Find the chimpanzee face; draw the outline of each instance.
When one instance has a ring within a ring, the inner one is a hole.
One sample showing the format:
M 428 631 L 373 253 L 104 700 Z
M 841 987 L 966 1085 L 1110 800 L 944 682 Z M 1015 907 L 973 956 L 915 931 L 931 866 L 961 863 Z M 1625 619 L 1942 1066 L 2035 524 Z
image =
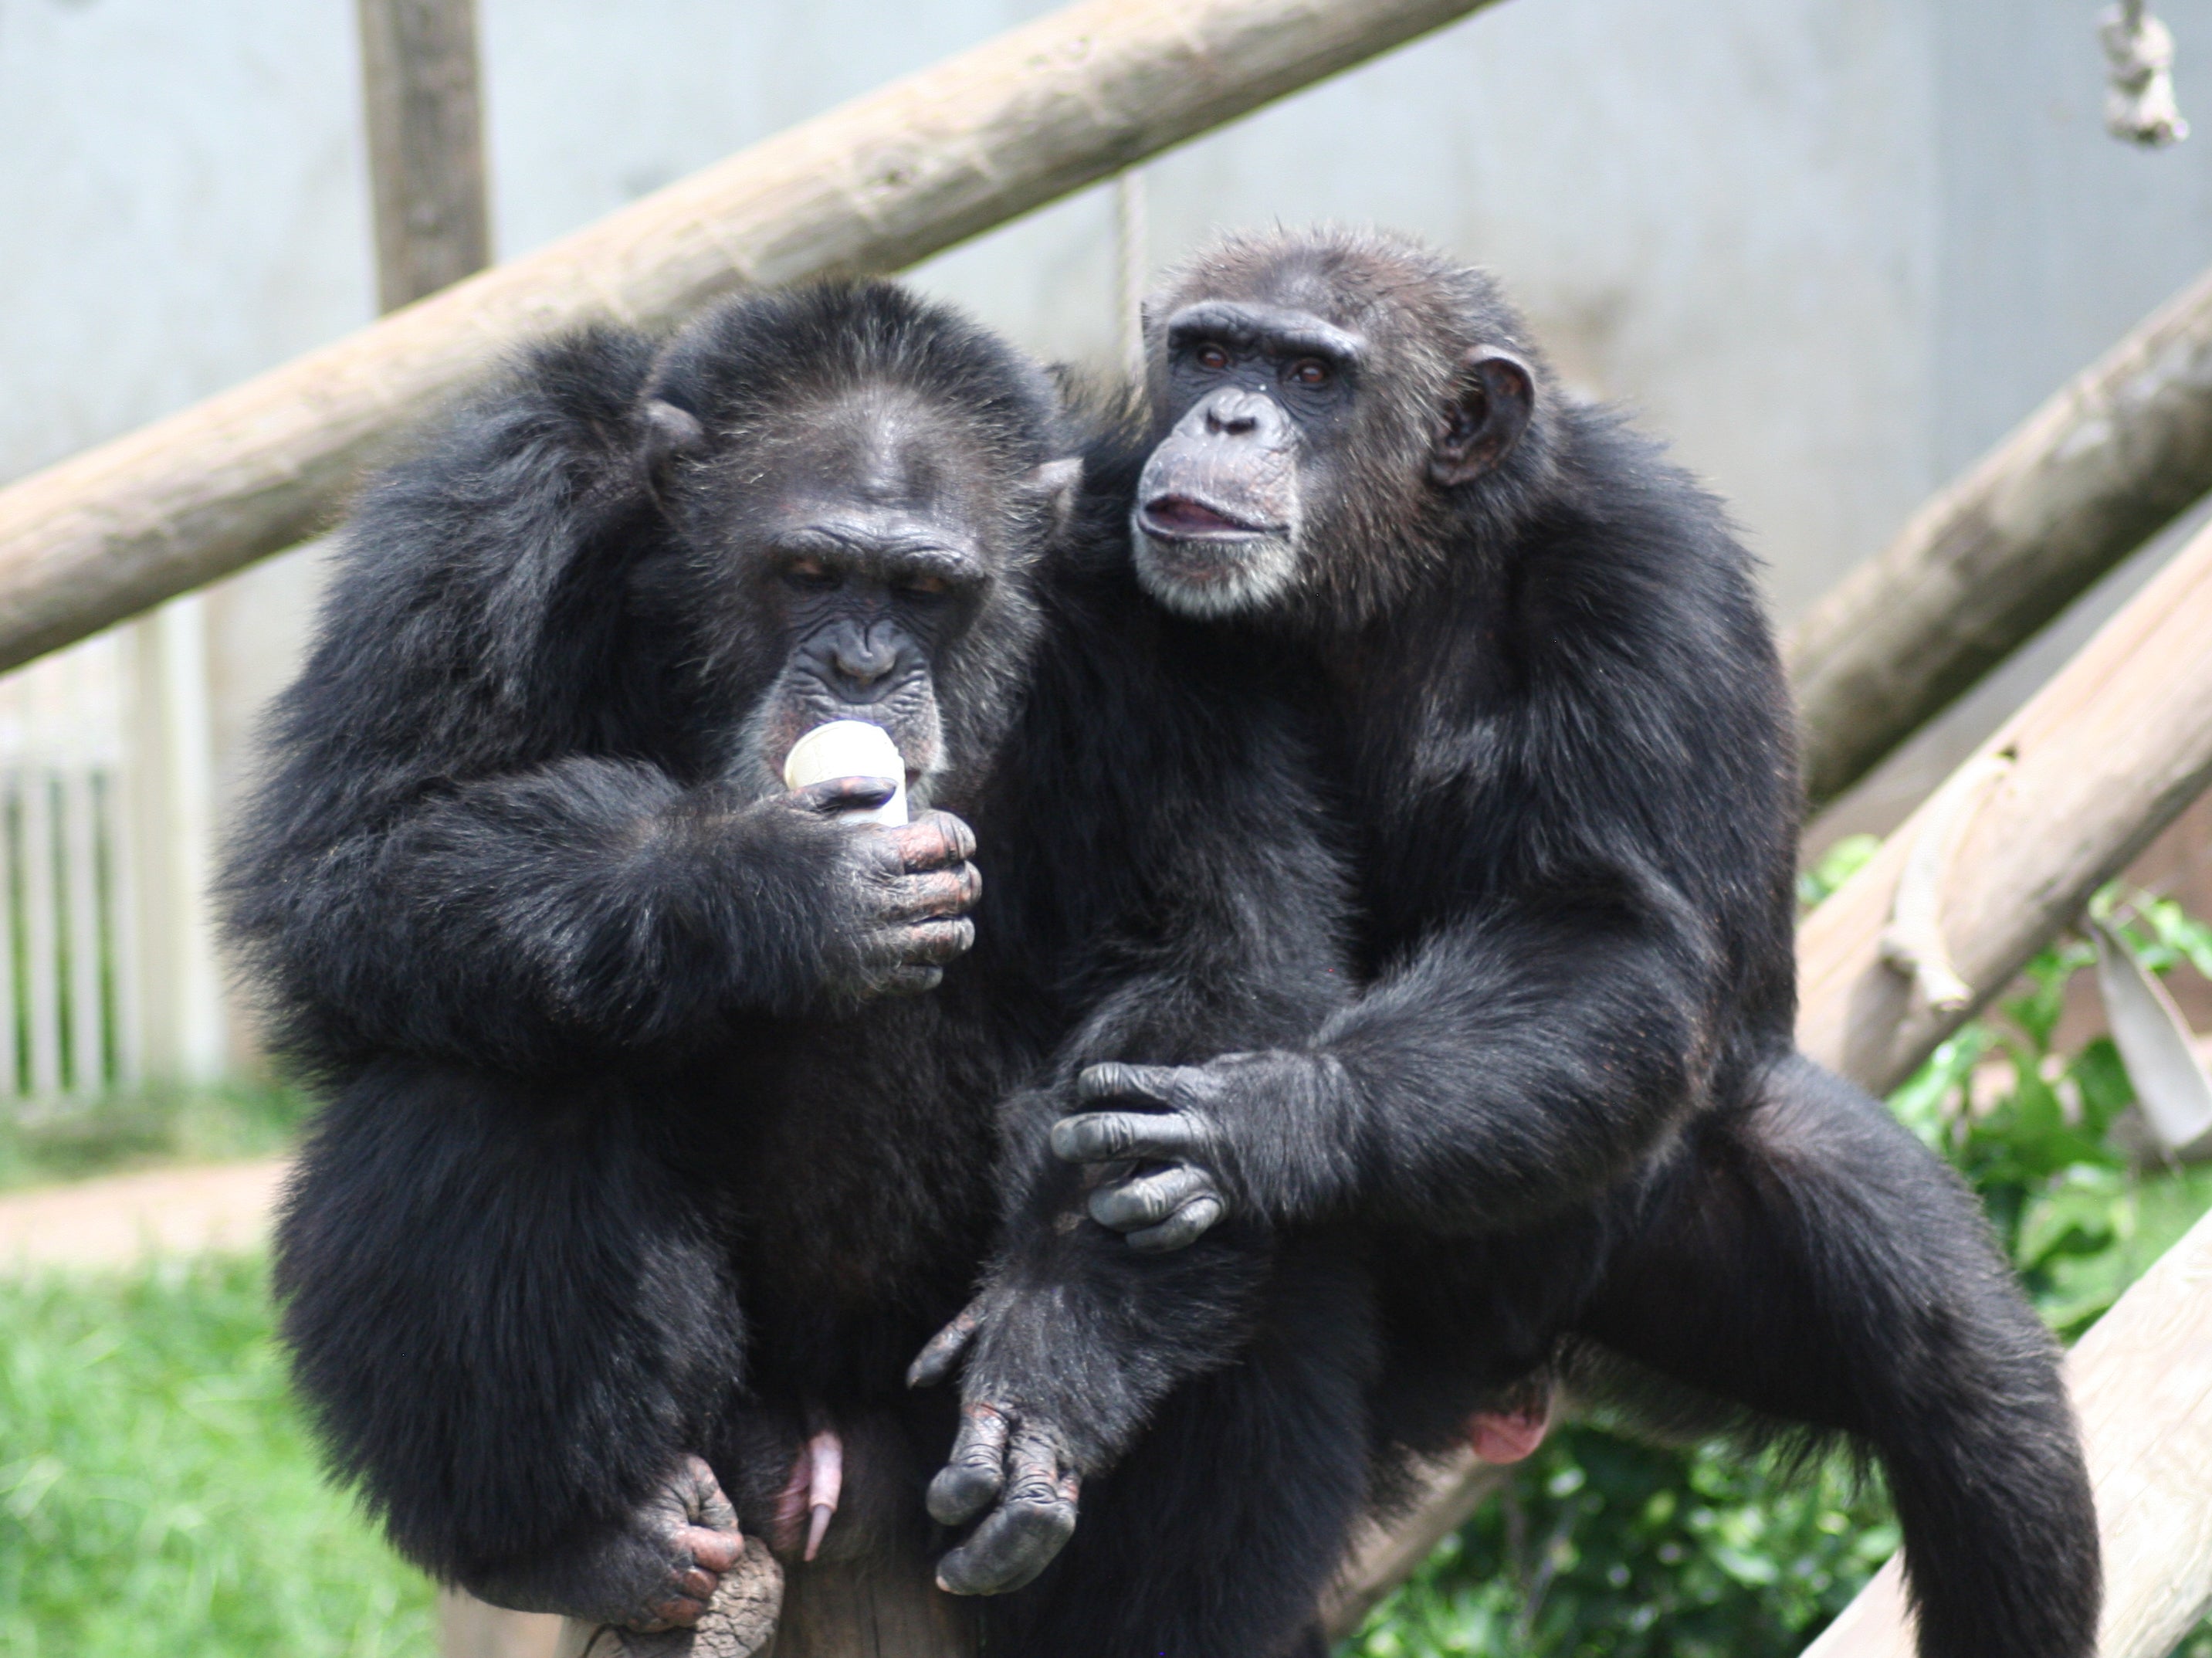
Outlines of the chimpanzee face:
M 1198 618 L 1233 616 L 1273 608 L 1310 577 L 1334 543 L 1370 545 L 1382 527 L 1426 509 L 1428 495 L 1471 484 L 1498 464 L 1525 428 L 1534 396 L 1532 370 L 1513 353 L 1478 344 L 1449 362 L 1413 350 L 1387 325 L 1377 333 L 1365 319 L 1374 307 L 1336 292 L 1326 274 L 1294 263 L 1247 272 L 1223 290 L 1186 296 L 1158 326 L 1153 393 L 1158 442 L 1140 479 L 1133 519 L 1136 572 L 1149 593 L 1166 607 Z
M 985 608 L 1025 526 L 1036 523 L 1039 491 L 1073 485 L 1073 472 L 1012 471 L 964 434 L 957 411 L 934 409 L 900 387 L 872 387 L 779 415 L 771 429 L 711 438 L 702 432 L 684 434 L 694 460 L 681 482 L 674 517 L 687 546 L 682 594 L 696 608 L 684 628 L 702 640 L 702 661 L 723 664 L 734 681 L 766 687 L 746 716 L 735 766 L 763 789 L 777 788 L 786 755 L 805 733 L 830 720 L 857 720 L 881 726 L 901 751 L 910 800 L 923 805 L 948 758 L 943 693 L 948 663 Z
M 1144 469 L 1133 517 L 1137 569 L 1149 592 L 1172 608 L 1196 615 L 1227 615 L 1263 607 L 1295 582 L 1310 492 L 1328 487 L 1333 460 L 1343 451 L 1352 422 L 1368 343 L 1361 335 L 1300 310 L 1248 302 L 1206 300 L 1182 308 L 1167 320 L 1163 423 L 1169 429 Z

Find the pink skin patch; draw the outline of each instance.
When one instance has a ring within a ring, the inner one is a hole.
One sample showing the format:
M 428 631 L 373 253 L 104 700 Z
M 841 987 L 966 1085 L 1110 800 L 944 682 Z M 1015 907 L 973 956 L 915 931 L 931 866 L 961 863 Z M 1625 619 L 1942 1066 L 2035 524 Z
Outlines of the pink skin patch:
M 839 1503 L 842 1474 L 842 1448 L 840 1437 L 819 1413 L 810 1413 L 810 1425 L 815 1429 L 795 1458 L 789 1478 L 778 1496 L 775 1513 L 775 1546 L 786 1553 L 799 1545 L 803 1527 L 805 1537 L 803 1559 L 814 1561 Z
M 1478 1411 L 1468 1418 L 1465 1428 L 1473 1449 L 1479 1459 L 1491 1464 L 1509 1465 L 1526 1459 L 1540 1447 L 1550 1427 L 1550 1404 L 1548 1397 L 1540 1404 L 1509 1412 Z

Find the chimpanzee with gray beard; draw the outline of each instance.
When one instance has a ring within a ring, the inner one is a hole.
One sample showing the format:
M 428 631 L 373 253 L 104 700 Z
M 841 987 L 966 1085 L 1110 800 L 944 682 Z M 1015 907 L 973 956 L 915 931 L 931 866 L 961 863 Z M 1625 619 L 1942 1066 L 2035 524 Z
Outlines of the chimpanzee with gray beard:
M 296 1376 L 331 1453 L 411 1559 L 497 1603 L 645 1630 L 701 1624 L 747 1561 L 738 1521 L 784 1557 L 926 1558 L 921 1484 L 954 1434 L 951 1403 L 903 1387 L 905 1361 L 968 1297 L 1000 1211 L 999 1106 L 1018 1086 L 1104 1057 L 1194 1062 L 1227 1047 L 1293 1041 L 1340 998 L 1341 882 L 1266 668 L 1141 600 L 1121 527 L 1141 452 L 1075 433 L 1042 371 L 957 315 L 874 284 L 749 299 L 708 314 L 667 344 L 611 330 L 544 346 L 370 490 L 346 534 L 310 661 L 273 716 L 268 766 L 228 862 L 229 928 L 270 1004 L 279 1047 L 327 1094 L 281 1219 L 277 1279 Z M 1356 1398 L 1364 1350 L 1342 1337 L 1363 1302 L 1231 1222 L 1224 1244 L 1152 1264 L 1158 1290 L 1286 1393 Z M 892 780 L 855 778 L 785 793 L 781 763 L 801 731 L 831 717 L 872 721 L 896 739 L 919 817 L 902 828 L 836 821 L 840 810 L 882 802 Z M 1164 1524 L 1100 1561 L 1088 1599 L 1137 1607 L 1131 1586 L 1200 1600 L 1213 1555 Z M 1358 1496 L 1364 1452 L 1354 1442 L 1256 1465 L 1262 1499 L 1335 1515 Z M 1060 1655 L 1145 1638 L 1109 1619 L 1073 1637 L 994 1637 L 993 1652 Z M 1261 1436 L 1197 1389 L 1206 1431 Z
M 1386 1370 L 1374 1402 L 1378 1444 L 1431 1450 L 1472 1429 L 1478 1448 L 1530 1448 L 1553 1378 L 1669 1418 L 1813 1443 L 1840 1435 L 1880 1458 L 1895 1500 L 1927 1658 L 2085 1658 L 2100 1594 L 2095 1515 L 2054 1345 L 2020 1295 L 1967 1190 L 1871 1099 L 1796 1053 L 1793 893 L 1798 794 L 1786 693 L 1750 567 L 1716 503 L 1607 411 L 1565 399 L 1491 280 L 1412 242 L 1331 230 L 1229 241 L 1188 265 L 1150 314 L 1153 448 L 1133 499 L 1134 559 L 1152 599 L 1291 672 L 1352 854 L 1364 994 L 1299 1043 L 1174 1068 L 1101 1064 L 1079 1078 L 1085 1106 L 1052 1131 L 1053 1150 L 1091 1172 L 1090 1216 L 1143 1252 L 1182 1247 L 1224 1216 L 1358 1242 L 1376 1263 Z M 1022 1506 L 1057 1470 L 1001 1451 L 1008 1422 L 1044 1444 L 1112 1393 L 1085 1370 L 1135 1360 L 1079 1332 L 1119 1291 L 1072 1301 L 1060 1280 L 1099 1275 L 1079 1236 L 1034 1227 L 925 1363 L 938 1376 L 964 1352 L 969 1427 L 933 1491 L 939 1516 L 1030 1537 L 999 1580 L 969 1570 L 963 1586 L 988 1591 L 1037 1572 L 1058 1533 Z M 1154 1345 L 1189 1359 L 1190 1323 L 1158 1307 Z M 1117 1400 L 1110 1433 L 1142 1417 L 1143 1401 Z

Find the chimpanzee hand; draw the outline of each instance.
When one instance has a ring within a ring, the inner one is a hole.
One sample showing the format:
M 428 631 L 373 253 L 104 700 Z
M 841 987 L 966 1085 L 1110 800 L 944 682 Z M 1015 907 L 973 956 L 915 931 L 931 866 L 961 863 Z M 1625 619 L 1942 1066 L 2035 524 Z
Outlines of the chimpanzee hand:
M 1091 1110 L 1064 1117 L 1051 1129 L 1051 1149 L 1065 1162 L 1094 1165 L 1100 1180 L 1089 1193 L 1087 1211 L 1100 1225 L 1124 1234 L 1132 1248 L 1158 1253 L 1186 1247 L 1228 1212 L 1220 1167 L 1225 1153 L 1217 1106 L 1225 1086 L 1218 1073 L 1205 1066 L 1157 1066 L 1109 1063 L 1086 1067 L 1077 1080 L 1077 1097 L 1086 1106 L 1123 1106 L 1121 1109 Z
M 980 1398 L 972 1377 L 954 1447 L 927 1490 L 927 1510 L 941 1524 L 958 1527 L 983 1515 L 972 1534 L 939 1560 L 938 1586 L 957 1594 L 997 1594 L 1021 1588 L 1043 1571 L 1073 1534 L 1076 1525 L 1080 1478 L 1061 1432 L 1045 1415 L 1012 1402 Z M 957 1370 L 980 1327 L 1004 1309 L 1005 1295 L 988 1290 L 932 1339 L 908 1371 L 908 1386 L 923 1387 L 948 1380 Z
M 589 1622 L 647 1632 L 696 1626 L 714 1600 L 726 1575 L 763 1561 L 774 1567 L 764 1544 L 749 1545 L 738 1530 L 737 1516 L 707 1463 L 690 1455 L 619 1526 L 596 1534 L 580 1545 L 548 1553 L 514 1568 L 470 1578 L 465 1586 L 489 1603 L 517 1610 L 559 1612 Z
M 921 993 L 941 983 L 944 965 L 965 953 L 974 942 L 974 923 L 966 917 L 981 894 L 981 875 L 970 860 L 975 849 L 975 836 L 965 822 L 946 812 L 930 811 L 905 826 L 847 825 L 846 873 L 858 903 L 858 930 L 843 942 L 831 988 L 858 999 Z M 855 806 L 878 805 L 890 797 L 894 785 L 888 779 L 836 778 L 774 798 L 774 805 L 828 818 Z
M 1231 1212 L 1285 1219 L 1312 1214 L 1334 1198 L 1349 1178 L 1351 1135 L 1330 1099 L 1334 1074 L 1310 1055 L 1279 1051 L 1223 1055 L 1200 1066 L 1163 1066 L 1110 1063 L 1087 1066 L 1077 1078 L 1077 1095 L 1085 1105 L 1121 1107 L 1079 1112 L 1062 1118 L 1051 1130 L 1050 1149 L 1064 1161 L 1091 1166 L 1096 1182 L 1086 1204 L 1091 1217 L 1144 1252 L 1185 1248 Z

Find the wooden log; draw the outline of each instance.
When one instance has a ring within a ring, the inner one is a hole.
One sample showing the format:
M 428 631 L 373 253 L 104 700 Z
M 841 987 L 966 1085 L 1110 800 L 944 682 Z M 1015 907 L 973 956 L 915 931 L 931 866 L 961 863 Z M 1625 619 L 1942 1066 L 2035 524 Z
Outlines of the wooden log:
M 1853 572 L 1802 619 L 1784 641 L 1785 657 L 1800 706 L 1807 791 L 1814 804 L 1833 798 L 2105 574 L 2212 488 L 2212 271 L 2158 310 L 2047 402 L 1967 472 L 1923 506 L 1884 552 Z
M 489 222 L 483 156 L 474 0 L 357 0 L 381 311 L 392 312 L 475 273 L 490 262 Z
M 2122 1297 L 2069 1355 L 2068 1377 L 2082 1425 L 2096 1495 L 2107 1583 L 2098 1648 L 2100 1658 L 2166 1658 L 2212 1606 L 2212 1216 L 2205 1217 Z M 1898 1561 L 1893 1558 L 1808 1650 L 1805 1658 L 1914 1658 L 1916 1649 Z
M 955 1658 L 978 1651 L 975 1604 L 936 1590 L 932 1577 L 933 1562 L 920 1551 L 891 1571 L 867 1564 L 822 1563 L 794 1568 L 788 1574 L 781 1621 L 768 1658 Z
M 556 1617 L 513 1612 L 489 1606 L 459 1589 L 442 1588 L 438 1596 L 438 1637 L 441 1658 L 558 1658 L 563 1621 Z
M 331 523 L 363 469 L 389 457 L 400 434 L 492 367 L 516 342 L 599 318 L 659 326 L 732 290 L 820 276 L 894 271 L 1495 0 L 1087 0 L 757 144 L 533 254 L 462 282 L 340 341 L 141 430 L 53 466 L 0 492 L 0 670 L 20 663 L 305 539 Z
M 2112 876 L 2212 780 L 2212 530 L 2201 533 L 1888 839 L 1871 863 L 1808 917 L 1798 939 L 1801 1006 L 1796 1034 L 1806 1053 L 1880 1094 L 1898 1085 L 1965 1019 L 2003 988 L 2031 956 L 2078 914 L 2092 891 Z M 1942 839 L 1954 840 L 1937 880 L 1940 933 L 1968 993 L 1964 1003 L 1939 1009 L 1882 956 L 1882 942 L 1910 857 Z
M 1479 1461 L 1469 1448 L 1425 1471 L 1422 1485 L 1407 1513 L 1387 1524 L 1367 1522 L 1354 1539 L 1347 1562 L 1321 1606 L 1321 1621 L 1332 1645 L 1355 1632 L 1374 1606 L 1418 1569 L 1429 1555 L 1510 1479 L 1512 1469 Z
M 1799 1045 L 1808 1055 L 1879 1094 L 1894 1088 L 2078 913 L 2088 897 L 2212 782 L 2212 529 L 2200 534 L 1887 842 L 1873 861 L 1809 916 L 1798 937 Z M 2100 1506 L 2111 1578 L 2106 1629 L 2162 1630 L 2172 1607 L 2212 1596 L 2212 1434 L 2185 1411 L 2212 1382 L 2212 1243 L 2201 1225 L 2170 1271 L 2162 1265 L 2122 1300 L 2128 1314 L 2107 1343 L 2085 1344 L 2073 1375 L 2100 1378 L 2082 1400 L 2085 1420 L 2107 1421 L 2089 1439 L 2093 1473 L 2115 1499 Z M 1967 990 L 1963 1002 L 1937 1009 L 1882 952 L 1901 881 L 1914 852 L 1949 848 L 1933 872 L 1936 930 Z M 1370 1606 L 1417 1565 L 1426 1551 L 1369 1546 L 1340 1597 Z M 2157 1547 L 2142 1537 L 2128 1493 L 2153 1488 L 2168 1494 L 2159 1511 L 2171 1538 Z M 1402 1526 L 1409 1533 L 1466 1498 L 1465 1489 L 1446 1482 Z M 2153 1446 L 2172 1442 L 2182 1472 L 2171 1479 L 2149 1472 Z M 2179 1367 L 2173 1384 L 2151 1384 L 2151 1352 Z M 2133 1658 L 2159 1658 L 2164 1649 L 2127 1647 Z M 1878 1644 L 1850 1647 L 1850 1658 L 1887 1651 Z M 1881 1627 L 1874 1610 L 1854 1615 Z

